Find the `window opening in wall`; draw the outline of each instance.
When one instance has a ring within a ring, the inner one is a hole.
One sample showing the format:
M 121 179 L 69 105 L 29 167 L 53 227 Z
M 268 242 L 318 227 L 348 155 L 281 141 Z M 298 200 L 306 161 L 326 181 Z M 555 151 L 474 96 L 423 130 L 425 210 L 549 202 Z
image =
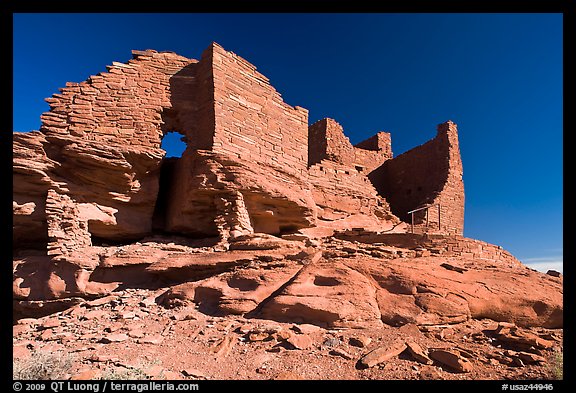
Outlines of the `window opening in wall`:
M 161 143 L 161 148 L 166 151 L 166 158 L 177 157 L 175 158 L 180 158 L 186 148 L 186 144 L 184 140 L 185 137 L 181 134 L 174 131 L 170 131 L 165 133 Z
M 355 166 L 355 168 L 358 172 L 362 172 L 364 168 L 361 166 Z

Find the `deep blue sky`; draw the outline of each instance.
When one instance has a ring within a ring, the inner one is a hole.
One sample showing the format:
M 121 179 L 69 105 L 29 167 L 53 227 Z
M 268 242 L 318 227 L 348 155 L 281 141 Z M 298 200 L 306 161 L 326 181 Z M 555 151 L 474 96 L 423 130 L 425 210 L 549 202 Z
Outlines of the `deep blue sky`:
M 40 128 L 40 113 L 49 110 L 44 101 L 68 81 L 79 82 L 106 69 L 114 61 L 124 62 L 130 59 L 132 49 L 168 50 L 198 60 L 202 51 L 213 41 L 247 59 L 268 77 L 287 103 L 310 109 L 310 123 L 325 117 L 332 117 L 342 124 L 353 144 L 379 131 L 391 131 L 393 151 L 397 155 L 434 137 L 437 124 L 450 119 L 458 124 L 466 194 L 465 235 L 500 245 L 525 262 L 561 262 L 563 257 L 562 208 L 563 169 L 562 80 L 562 14 L 470 14 L 14 14 L 14 131 L 27 131 Z

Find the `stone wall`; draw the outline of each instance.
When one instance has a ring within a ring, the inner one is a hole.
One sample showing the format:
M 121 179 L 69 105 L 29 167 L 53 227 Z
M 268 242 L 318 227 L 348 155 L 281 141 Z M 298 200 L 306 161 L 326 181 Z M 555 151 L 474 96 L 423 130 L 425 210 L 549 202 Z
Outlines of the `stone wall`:
M 323 210 L 319 213 L 319 217 L 324 219 L 335 218 L 342 218 L 352 214 L 362 214 L 373 215 L 379 209 L 389 211 L 388 205 L 384 199 L 379 197 L 375 189 L 365 175 L 350 166 L 328 160 L 324 160 L 309 167 L 309 181 L 314 186 L 313 190 L 314 202 Z
M 156 231 L 203 237 L 218 236 L 223 240 L 230 236 L 255 232 L 282 234 L 315 225 L 317 215 L 330 220 L 360 213 L 396 221 L 384 196 L 390 199 L 394 211 L 400 212 L 424 202 L 441 201 L 443 222 L 449 230 L 461 231 L 463 208 L 461 169 L 455 126 L 446 125 L 434 140 L 393 160 L 389 133 L 381 132 L 353 147 L 336 120 L 324 119 L 308 127 L 307 109 L 287 105 L 265 77 L 244 59 L 214 43 L 204 51 L 199 62 L 170 52 L 133 51 L 133 59 L 125 63 L 113 62 L 108 70 L 79 83 L 69 83 L 58 93 L 47 99 L 51 110 L 43 114 L 40 132 L 24 136 L 15 136 L 14 186 L 15 244 L 23 245 L 36 241 L 60 254 L 95 243 L 135 241 Z M 187 145 L 182 158 L 166 161 L 161 147 L 162 135 L 171 131 L 181 133 Z M 50 190 L 77 215 L 73 219 L 45 201 Z M 70 219 L 85 223 L 74 230 L 78 238 L 63 237 L 56 227 L 68 226 Z M 406 187 L 415 187 L 422 197 L 409 196 Z M 366 176 L 370 171 L 375 177 L 373 186 Z M 422 183 L 407 186 L 407 178 Z M 160 182 L 166 190 L 159 193 Z M 32 229 L 43 234 L 34 236 Z
M 416 250 L 416 256 L 423 256 L 434 255 L 446 257 L 456 257 L 466 259 L 478 259 L 494 261 L 500 264 L 508 264 L 511 266 L 518 266 L 522 263 L 510 253 L 499 246 L 481 241 L 454 234 L 450 235 L 430 234 L 390 233 L 379 233 L 367 231 L 359 231 L 349 230 L 335 234 L 335 237 L 345 240 L 371 244 L 381 244 L 389 246 Z
M 393 157 L 392 156 L 390 133 L 380 132 L 353 147 L 348 137 L 344 133 L 342 126 L 334 120 L 329 118 L 325 118 L 316 122 L 309 127 L 308 142 L 309 146 L 308 153 L 308 166 L 311 166 L 324 160 L 328 160 L 345 165 L 358 171 L 368 173 L 375 168 L 379 166 L 385 161 Z
M 170 86 L 170 77 L 194 61 L 173 53 L 159 53 L 148 49 L 148 51 L 133 51 L 133 58 L 126 63 L 114 62 L 108 67 L 108 71 L 92 76 L 88 80 L 78 83 L 67 82 L 66 87 L 60 89 L 61 94 L 55 94 L 46 100 L 50 106 L 50 111 L 41 115 L 42 125 L 40 129 L 48 137 L 73 136 L 89 141 L 115 145 L 126 145 L 159 148 L 162 135 L 162 111 L 171 107 Z
M 333 119 L 326 118 L 316 122 L 309 127 L 308 174 L 310 183 L 314 186 L 313 191 L 314 200 L 321 210 L 318 214 L 320 218 L 327 219 L 343 218 L 349 215 L 356 214 L 376 215 L 380 217 L 390 216 L 388 203 L 379 196 L 366 174 L 392 156 L 389 134 L 381 132 L 355 146 L 351 144 L 349 138 L 345 136 L 341 125 Z
M 456 124 L 449 121 L 438 126 L 438 131 L 435 138 L 390 160 L 385 161 L 383 165 L 371 172 L 369 177 L 379 193 L 385 197 L 390 204 L 393 213 L 406 222 L 410 222 L 411 218 L 408 211 L 430 204 L 440 204 L 440 223 L 441 231 L 462 234 L 464 222 L 464 189 L 462 177 L 462 164 L 460 156 Z M 431 209 L 428 217 L 430 228 L 437 228 L 439 219 L 435 209 Z M 425 210 L 415 213 L 415 222 L 421 226 L 426 222 Z
M 81 220 L 78 206 L 68 195 L 59 194 L 52 189 L 48 191 L 46 203 L 46 211 L 49 242 L 47 246 L 47 254 L 54 257 L 68 256 L 74 250 L 91 245 L 91 238 L 88 229 L 88 224 L 86 220 Z
M 254 66 L 236 54 L 226 51 L 216 43 L 208 49 L 211 50 L 214 86 L 215 132 L 213 147 L 213 152 L 228 154 L 245 161 L 280 166 L 291 172 L 305 175 L 307 168 L 308 140 L 308 111 L 300 107 L 293 107 L 284 103 L 280 95 L 269 83 L 268 78 L 258 72 Z
M 47 193 L 50 188 L 58 186 L 50 178 L 48 174 L 54 167 L 56 163 L 47 157 L 43 147 L 46 140 L 43 134 L 37 131 L 26 133 L 13 133 L 13 174 L 12 178 L 13 206 L 13 247 L 18 248 L 23 247 L 45 249 L 48 241 L 46 216 L 45 209 Z
M 354 146 L 354 165 L 359 172 L 368 173 L 383 164 L 383 162 L 392 158 L 393 158 L 393 154 L 391 144 L 391 135 L 387 132 L 378 132 L 378 133 Z
M 133 58 L 126 63 L 113 62 L 106 72 L 93 76 L 80 83 L 69 83 L 56 94 L 46 100 L 50 106 L 50 110 L 41 116 L 42 123 L 40 131 L 45 137 L 43 144 L 48 159 L 59 163 L 49 173 L 50 178 L 55 179 L 61 184 L 60 192 L 66 194 L 76 203 L 93 202 L 117 211 L 115 223 L 94 221 L 90 229 L 92 235 L 105 239 L 125 240 L 136 239 L 150 232 L 151 220 L 158 191 L 159 168 L 165 152 L 160 148 L 162 135 L 167 131 L 191 128 L 190 134 L 197 134 L 194 127 L 195 121 L 192 102 L 183 97 L 182 91 L 195 86 L 182 83 L 182 77 L 188 77 L 188 82 L 195 80 L 189 76 L 196 61 L 171 53 L 161 53 L 149 51 L 133 51 Z M 180 89 L 174 88 L 172 77 L 178 73 L 183 74 L 178 83 Z M 173 101 L 177 103 L 176 108 L 172 108 Z M 176 100 L 170 95 L 174 91 Z

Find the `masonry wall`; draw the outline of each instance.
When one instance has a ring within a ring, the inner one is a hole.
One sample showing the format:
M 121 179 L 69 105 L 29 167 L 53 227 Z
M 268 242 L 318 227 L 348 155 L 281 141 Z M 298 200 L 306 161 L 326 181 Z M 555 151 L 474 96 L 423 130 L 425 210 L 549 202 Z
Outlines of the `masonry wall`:
M 391 135 L 387 132 L 378 132 L 378 133 L 354 146 L 354 166 L 360 171 L 367 174 L 384 163 L 384 161 L 391 159 L 393 156 L 391 144 Z
M 384 203 L 378 196 L 376 191 L 366 176 L 356 170 L 352 167 L 328 160 L 323 160 L 309 168 L 309 181 L 314 186 L 312 193 L 316 204 L 325 211 L 319 214 L 321 218 L 325 218 L 333 212 L 337 212 L 349 214 L 361 213 L 366 214 L 374 214 L 374 210 L 380 207 Z
M 67 82 L 65 87 L 60 89 L 60 93 L 46 99 L 51 109 L 41 116 L 42 124 L 40 131 L 45 133 L 48 137 L 73 136 L 89 141 L 96 141 L 108 144 L 152 147 L 159 148 L 162 135 L 161 127 L 163 109 L 171 107 L 170 86 L 170 78 L 184 67 L 195 61 L 172 53 L 159 53 L 155 51 L 132 51 L 134 58 L 125 63 L 113 62 L 108 71 L 89 77 L 86 81 L 78 83 Z
M 353 147 L 348 137 L 344 133 L 342 126 L 334 120 L 329 118 L 325 118 L 316 122 L 309 127 L 309 131 L 308 142 L 309 146 L 308 155 L 308 165 L 311 166 L 324 160 L 327 160 L 342 164 L 354 169 L 359 172 L 368 173 L 388 159 L 392 158 L 390 133 L 380 132 Z
M 390 160 L 385 161 L 381 166 L 370 173 L 369 177 L 378 191 L 390 204 L 393 213 L 406 222 L 410 222 L 411 218 L 407 212 L 425 205 L 438 203 L 441 205 L 440 218 L 441 231 L 460 234 L 463 232 L 464 218 L 464 188 L 462 178 L 462 164 L 459 150 L 457 130 L 456 125 L 449 121 L 438 126 L 437 136 L 433 139 Z M 438 228 L 438 215 L 435 209 L 431 209 L 428 218 L 431 228 Z M 425 211 L 414 214 L 416 224 L 424 225 L 425 221 Z
M 308 147 L 308 111 L 300 107 L 293 107 L 284 103 L 280 95 L 269 83 L 268 79 L 256 70 L 254 66 L 236 54 L 226 51 L 216 43 L 208 49 L 211 50 L 214 85 L 215 133 L 213 147 L 213 152 L 227 154 L 245 161 L 280 166 L 289 172 L 306 175 Z
M 401 248 L 405 248 L 415 250 L 414 256 L 430 256 L 455 257 L 487 260 L 496 261 L 499 265 L 506 264 L 513 266 L 517 266 L 522 263 L 510 253 L 500 246 L 454 234 L 450 235 L 426 234 L 388 233 L 378 233 L 366 231 L 352 231 L 339 232 L 335 236 L 340 239 L 370 244 L 377 243 Z
M 379 133 L 358 145 L 363 147 L 354 147 L 344 134 L 342 126 L 333 119 L 327 118 L 318 121 L 309 127 L 308 173 L 310 182 L 313 186 L 313 193 L 314 201 L 322 210 L 318 216 L 322 218 L 336 218 L 358 213 L 370 215 L 378 211 L 388 213 L 389 208 L 385 200 L 379 197 L 375 189 L 366 175 L 368 171 L 384 162 L 391 153 L 389 133 Z
M 309 127 L 309 140 L 308 163 L 310 166 L 323 160 L 328 160 L 346 165 L 351 165 L 354 161 L 354 149 L 348 138 L 344 134 L 342 126 L 334 120 L 329 118 L 325 118 L 316 122 Z
M 116 210 L 116 222 L 102 222 L 97 219 L 89 220 L 90 233 L 102 239 L 123 240 L 136 239 L 150 232 L 153 212 L 158 191 L 160 164 L 165 152 L 160 148 L 163 132 L 174 130 L 181 132 L 193 141 L 197 140 L 195 96 L 189 93 L 196 91 L 195 66 L 198 62 L 172 53 L 161 53 L 150 50 L 132 52 L 134 58 L 125 63 L 113 62 L 108 71 L 92 76 L 80 83 L 69 83 L 56 94 L 46 100 L 51 110 L 41 115 L 42 124 L 39 131 L 46 137 L 43 145 L 48 160 L 58 162 L 47 175 L 56 180 L 59 192 L 68 196 L 72 203 L 93 202 Z M 52 216 L 52 222 L 59 221 L 55 212 Z M 180 80 L 175 84 L 173 78 L 176 74 Z

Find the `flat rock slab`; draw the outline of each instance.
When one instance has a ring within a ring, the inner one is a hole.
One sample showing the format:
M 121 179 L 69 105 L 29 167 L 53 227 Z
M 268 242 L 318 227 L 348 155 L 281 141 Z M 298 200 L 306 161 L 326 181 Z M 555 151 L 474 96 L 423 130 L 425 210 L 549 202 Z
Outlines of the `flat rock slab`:
M 362 335 L 357 335 L 349 338 L 349 343 L 350 345 L 362 348 L 366 348 L 372 341 L 373 340 L 369 337 Z
M 339 356 L 347 360 L 349 360 L 353 359 L 353 355 L 352 355 L 347 352 L 343 350 L 338 348 L 333 348 L 335 349 L 330 350 L 329 354 L 335 356 Z
M 125 341 L 130 338 L 129 337 L 128 335 L 121 333 L 114 333 L 106 336 L 101 339 L 100 342 L 107 344 L 115 342 L 121 342 Z
M 455 371 L 460 372 L 470 372 L 474 369 L 472 363 L 460 355 L 458 352 L 444 349 L 431 349 L 430 352 L 430 357 L 435 360 Z
M 298 335 L 293 335 L 287 339 L 287 342 L 292 345 L 295 349 L 302 350 L 310 348 L 313 344 L 313 343 L 312 339 L 308 336 L 306 335 L 300 334 Z
M 114 295 L 111 295 L 103 297 L 84 303 L 84 306 L 89 307 L 95 307 L 110 303 L 111 302 L 118 299 L 118 297 Z
M 424 349 L 418 344 L 414 342 L 406 342 L 407 348 L 409 352 L 415 360 L 423 364 L 429 365 L 433 364 L 433 362 L 429 357 L 426 350 Z
M 252 261 L 256 258 L 254 252 L 246 251 L 231 251 L 227 252 L 211 252 L 192 254 L 176 254 L 170 255 L 148 266 L 145 270 L 151 273 L 164 276 L 171 279 L 194 279 L 200 277 L 217 274 L 230 269 L 235 266 L 246 264 Z
M 405 342 L 401 340 L 396 340 L 388 345 L 377 348 L 363 356 L 359 361 L 359 365 L 364 368 L 369 368 L 386 361 L 398 355 L 404 351 L 407 347 Z
M 137 342 L 143 344 L 161 344 L 164 339 L 164 337 L 158 334 L 156 335 L 146 336 L 138 339 Z

